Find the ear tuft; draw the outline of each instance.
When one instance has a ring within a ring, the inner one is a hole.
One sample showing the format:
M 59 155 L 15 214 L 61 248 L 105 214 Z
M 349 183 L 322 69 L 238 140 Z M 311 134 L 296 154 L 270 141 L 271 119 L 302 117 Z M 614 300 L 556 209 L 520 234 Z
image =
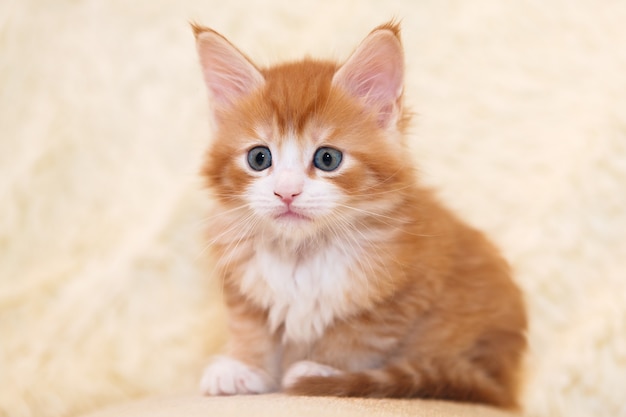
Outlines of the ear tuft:
M 230 107 L 238 100 L 250 94 L 263 85 L 264 79 L 261 73 L 249 59 L 220 34 L 208 28 L 192 23 L 191 25 L 196 39 L 196 43 L 205 82 L 211 97 L 217 110 Z
M 401 32 L 400 27 L 400 23 L 395 19 L 392 20 L 381 25 L 375 28 L 370 34 L 380 30 L 387 30 L 393 33 L 393 34 L 400 42 L 400 34 Z
M 195 22 L 191 21 L 189 23 L 191 27 L 195 37 L 197 38 L 199 34 L 206 31 L 210 31 L 210 29 L 200 25 Z
M 362 102 L 367 110 L 377 115 L 380 127 L 387 128 L 397 119 L 401 110 L 401 100 L 403 88 L 404 70 L 404 58 L 403 51 L 399 36 L 399 26 L 392 21 L 375 29 L 368 35 L 346 62 L 338 69 L 333 78 L 333 85 L 342 89 Z

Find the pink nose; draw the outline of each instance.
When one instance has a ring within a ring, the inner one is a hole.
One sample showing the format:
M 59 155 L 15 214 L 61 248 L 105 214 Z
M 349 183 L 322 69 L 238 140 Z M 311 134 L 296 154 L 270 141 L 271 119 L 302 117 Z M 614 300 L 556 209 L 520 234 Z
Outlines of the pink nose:
M 299 195 L 302 193 L 303 185 L 303 178 L 290 170 L 287 170 L 280 173 L 277 179 L 274 189 L 274 194 L 281 199 L 284 203 L 289 204 Z
M 295 193 L 288 192 L 285 194 L 275 191 L 274 194 L 275 195 L 281 199 L 284 203 L 288 204 L 292 203 L 295 198 L 296 197 L 301 194 L 301 192 Z

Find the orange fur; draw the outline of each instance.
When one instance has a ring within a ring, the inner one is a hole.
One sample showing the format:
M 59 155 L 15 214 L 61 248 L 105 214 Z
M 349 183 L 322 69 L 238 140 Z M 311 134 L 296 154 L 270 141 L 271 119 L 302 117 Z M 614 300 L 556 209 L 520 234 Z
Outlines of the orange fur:
M 401 86 L 396 85 L 401 66 L 402 56 L 398 25 L 391 23 L 376 28 L 344 65 L 308 59 L 260 70 L 216 32 L 194 25 L 205 78 L 214 105 L 215 134 L 202 172 L 218 203 L 211 229 L 211 242 L 223 280 L 231 333 L 226 355 L 244 364 L 245 372 L 225 365 L 207 368 L 205 392 L 212 394 L 264 392 L 283 388 L 291 394 L 316 395 L 437 398 L 515 407 L 522 359 L 526 346 L 526 316 L 521 294 L 497 249 L 479 232 L 466 225 L 437 201 L 432 192 L 420 186 L 404 141 L 409 116 L 403 108 Z M 262 212 L 269 203 L 280 207 L 277 177 L 295 182 L 294 206 L 302 200 L 301 212 L 308 218 L 284 219 Z M 326 146 L 343 151 L 344 159 L 336 172 L 322 172 L 311 163 L 313 150 Z M 258 145 L 268 146 L 276 163 L 257 173 L 245 165 L 247 151 Z M 302 364 L 305 374 L 289 379 L 290 369 L 304 359 L 324 366 Z M 241 76 L 222 72 L 231 62 Z M 306 155 L 301 170 L 296 163 L 302 154 Z M 292 163 L 280 160 L 294 154 Z

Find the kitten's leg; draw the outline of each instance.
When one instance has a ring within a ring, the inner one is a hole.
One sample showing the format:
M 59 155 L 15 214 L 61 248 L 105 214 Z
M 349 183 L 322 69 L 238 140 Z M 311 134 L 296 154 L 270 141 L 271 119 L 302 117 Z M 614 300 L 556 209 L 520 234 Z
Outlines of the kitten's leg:
M 225 355 L 215 357 L 205 370 L 200 382 L 200 390 L 206 395 L 260 394 L 275 391 L 278 387 L 278 360 L 279 350 L 275 336 L 269 333 L 264 312 L 253 308 L 246 302 L 231 294 L 227 300 L 229 307 L 229 321 L 230 339 L 227 346 Z
M 282 379 L 282 387 L 287 389 L 294 385 L 298 380 L 304 377 L 318 376 L 319 377 L 326 377 L 342 373 L 338 369 L 311 361 L 304 360 L 295 363 L 286 371 Z

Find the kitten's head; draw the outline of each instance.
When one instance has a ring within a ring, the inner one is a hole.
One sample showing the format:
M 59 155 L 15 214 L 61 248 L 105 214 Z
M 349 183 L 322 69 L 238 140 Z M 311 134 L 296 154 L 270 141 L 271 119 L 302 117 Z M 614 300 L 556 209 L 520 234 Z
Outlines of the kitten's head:
M 357 225 L 388 218 L 412 180 L 412 174 L 402 136 L 408 118 L 402 108 L 404 61 L 398 26 L 390 23 L 377 28 L 368 35 L 344 64 L 306 59 L 261 70 L 223 37 L 210 29 L 194 26 L 201 66 L 212 104 L 212 114 L 215 130 L 214 139 L 208 152 L 203 172 L 224 209 L 237 216 L 249 233 L 295 240 L 341 234 Z

